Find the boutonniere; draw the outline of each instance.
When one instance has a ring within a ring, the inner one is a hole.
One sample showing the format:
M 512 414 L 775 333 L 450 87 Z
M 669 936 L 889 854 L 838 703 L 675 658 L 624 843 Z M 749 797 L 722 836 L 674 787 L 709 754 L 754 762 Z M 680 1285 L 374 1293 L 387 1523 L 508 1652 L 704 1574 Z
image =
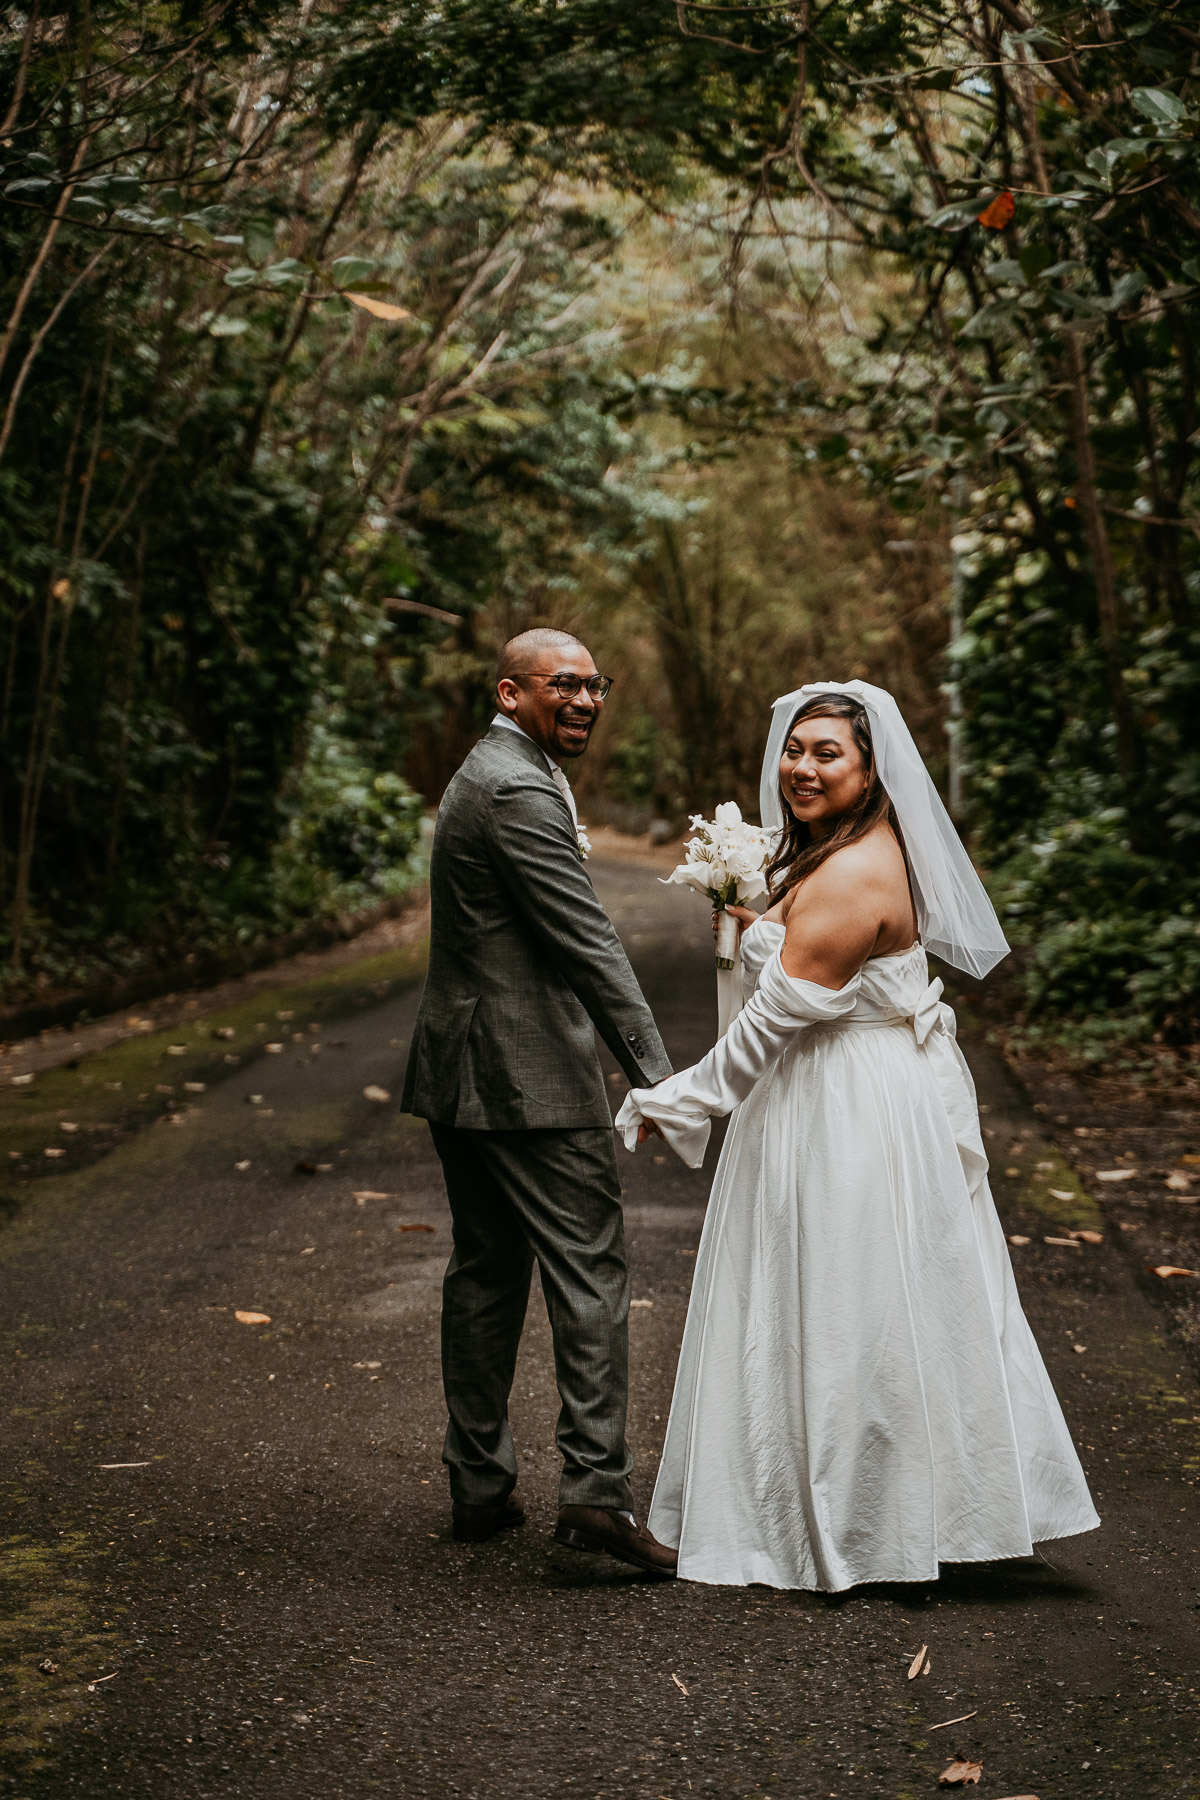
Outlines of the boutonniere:
M 585 829 L 577 825 L 576 832 L 578 853 L 582 862 L 588 860 L 592 848 Z

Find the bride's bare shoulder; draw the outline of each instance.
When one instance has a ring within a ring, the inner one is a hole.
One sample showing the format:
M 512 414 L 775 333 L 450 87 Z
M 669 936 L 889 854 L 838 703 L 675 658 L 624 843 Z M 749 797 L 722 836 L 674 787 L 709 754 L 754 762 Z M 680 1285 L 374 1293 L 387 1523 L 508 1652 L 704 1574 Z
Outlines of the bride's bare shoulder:
M 863 837 L 832 852 L 805 882 L 805 888 L 831 893 L 847 888 L 859 888 L 865 885 L 903 883 L 907 887 L 907 877 L 903 854 L 896 838 L 886 824 L 880 824 Z

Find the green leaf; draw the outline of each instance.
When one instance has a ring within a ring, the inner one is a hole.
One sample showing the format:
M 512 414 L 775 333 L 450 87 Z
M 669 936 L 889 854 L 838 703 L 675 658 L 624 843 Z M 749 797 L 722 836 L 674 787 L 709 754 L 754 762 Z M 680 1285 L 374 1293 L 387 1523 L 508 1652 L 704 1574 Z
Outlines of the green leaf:
M 994 196 L 992 193 L 986 191 L 977 197 L 956 201 L 939 210 L 929 221 L 930 225 L 937 229 L 957 230 L 964 228 L 976 220 L 979 214 Z
M 347 255 L 335 259 L 330 266 L 330 272 L 336 286 L 340 288 L 355 287 L 368 280 L 379 266 L 378 260 Z
M 252 267 L 242 265 L 227 271 L 224 277 L 224 284 L 230 287 L 235 288 L 247 286 L 257 281 L 259 277 L 259 271 Z
M 1189 118 L 1187 108 L 1175 95 L 1163 89 L 1142 87 L 1131 90 L 1130 98 L 1135 108 L 1158 126 L 1177 126 Z
M 301 282 L 308 277 L 309 270 L 305 263 L 293 258 L 286 258 L 261 270 L 261 278 L 272 286 L 281 287 Z
M 1054 289 L 1050 291 L 1050 299 L 1065 305 L 1069 310 L 1093 317 L 1102 316 L 1108 309 L 1108 302 L 1100 296 L 1084 295 L 1065 289 Z
M 214 240 L 213 234 L 203 226 L 190 219 L 183 219 L 179 226 L 180 232 L 186 241 L 197 247 L 204 248 L 213 248 Z
M 962 326 L 958 335 L 962 338 L 975 339 L 988 337 L 1010 325 L 1017 316 L 1017 309 L 1013 301 L 995 301 L 987 304 Z
M 266 219 L 253 218 L 245 221 L 242 228 L 244 242 L 247 254 L 257 263 L 269 263 L 276 250 L 276 237 L 274 221 Z
M 1134 269 L 1121 277 L 1114 286 L 1110 303 L 1113 310 L 1118 310 L 1130 304 L 1138 297 L 1148 284 L 1148 277 L 1141 269 Z
M 4 190 L 6 196 L 14 197 L 24 195 L 38 197 L 57 184 L 44 177 L 36 176 L 21 179 L 7 184 Z

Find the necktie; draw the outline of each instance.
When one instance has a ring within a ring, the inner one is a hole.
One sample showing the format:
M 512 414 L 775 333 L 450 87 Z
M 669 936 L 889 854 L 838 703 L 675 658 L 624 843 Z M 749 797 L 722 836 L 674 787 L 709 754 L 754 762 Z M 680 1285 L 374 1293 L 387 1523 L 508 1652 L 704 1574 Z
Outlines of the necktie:
M 573 825 L 578 829 L 578 815 L 572 791 L 561 767 L 556 766 L 550 771 L 552 780 L 565 799 L 571 815 Z

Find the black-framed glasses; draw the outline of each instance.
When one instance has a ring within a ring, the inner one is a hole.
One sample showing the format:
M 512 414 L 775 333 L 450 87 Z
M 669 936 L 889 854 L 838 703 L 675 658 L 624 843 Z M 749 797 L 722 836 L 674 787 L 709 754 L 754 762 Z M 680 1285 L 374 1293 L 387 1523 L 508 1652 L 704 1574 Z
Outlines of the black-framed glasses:
M 603 701 L 612 687 L 612 678 L 598 674 L 586 680 L 575 674 L 564 672 L 560 672 L 552 676 L 546 677 L 547 685 L 565 699 L 577 696 L 581 688 L 586 686 L 589 696 L 594 700 Z

